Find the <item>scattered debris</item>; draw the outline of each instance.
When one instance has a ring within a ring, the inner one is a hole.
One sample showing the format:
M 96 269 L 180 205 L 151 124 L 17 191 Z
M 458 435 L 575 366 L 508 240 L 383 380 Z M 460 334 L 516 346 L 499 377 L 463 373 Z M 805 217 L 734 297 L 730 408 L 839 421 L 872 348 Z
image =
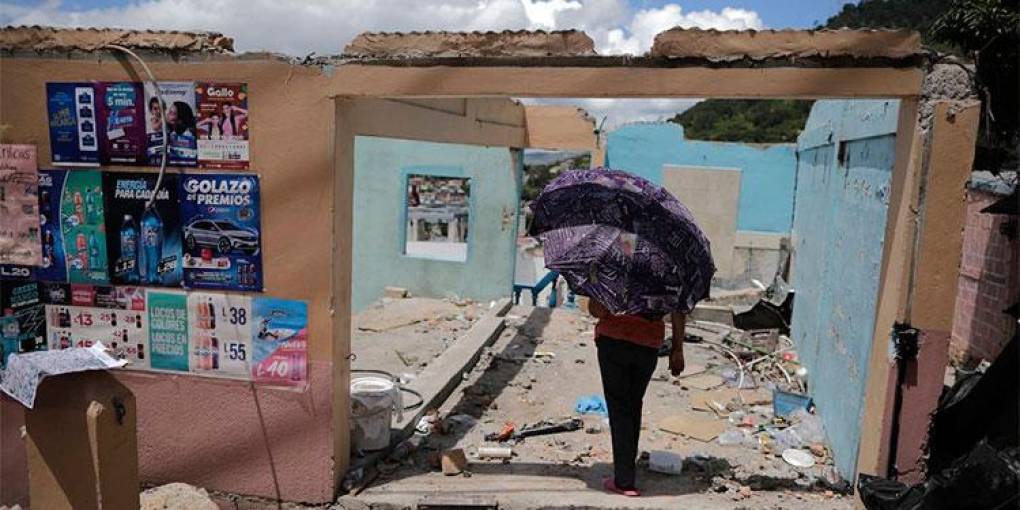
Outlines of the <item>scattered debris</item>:
M 591 414 L 602 416 L 608 416 L 608 409 L 604 398 L 600 395 L 588 395 L 584 396 L 578 397 L 575 407 L 575 412 L 582 415 Z
M 813 456 L 810 452 L 800 449 L 789 448 L 783 451 L 782 456 L 783 460 L 793 466 L 800 468 L 809 468 L 815 466 L 815 460 Z
M 512 422 L 506 422 L 499 433 L 491 433 L 486 435 L 485 438 L 488 441 L 501 442 L 506 441 L 512 438 L 516 429 L 516 425 Z
M 659 427 L 663 431 L 692 438 L 704 442 L 708 442 L 713 440 L 726 429 L 725 422 L 715 419 L 701 417 L 691 413 L 686 414 L 676 415 L 668 417 L 660 422 Z
M 384 288 L 384 297 L 392 299 L 402 299 L 410 297 L 410 292 L 405 288 L 388 286 Z
M 702 374 L 696 376 L 690 377 L 682 380 L 681 385 L 702 390 L 708 390 L 719 387 L 725 383 L 725 380 L 721 376 L 713 374 Z
M 444 475 L 448 476 L 452 476 L 460 474 L 464 472 L 468 465 L 468 460 L 463 449 L 457 449 L 449 450 L 442 453 L 441 458 L 441 469 Z
M 507 459 L 512 458 L 513 454 L 512 448 L 507 446 L 501 446 L 497 447 L 479 447 L 476 454 L 478 458 Z
M 513 439 L 522 439 L 528 437 L 547 435 L 580 430 L 584 425 L 582 420 L 576 418 L 572 418 L 559 422 L 554 422 L 544 421 L 531 425 L 527 425 L 513 435 Z
M 779 390 L 773 391 L 773 409 L 776 416 L 784 417 L 789 415 L 798 409 L 809 410 L 812 405 L 812 399 L 808 396 Z
M 658 450 L 649 451 L 648 468 L 652 471 L 667 474 L 678 475 L 682 473 L 684 461 L 684 457 L 673 452 Z
M 140 494 L 140 510 L 218 510 L 218 506 L 210 497 L 206 490 L 183 483 L 173 483 L 146 490 Z

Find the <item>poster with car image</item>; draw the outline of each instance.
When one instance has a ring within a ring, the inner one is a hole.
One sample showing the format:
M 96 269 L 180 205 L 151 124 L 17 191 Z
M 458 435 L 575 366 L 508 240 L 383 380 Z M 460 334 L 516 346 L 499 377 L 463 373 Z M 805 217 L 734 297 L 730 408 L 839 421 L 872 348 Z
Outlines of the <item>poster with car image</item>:
M 100 82 L 97 91 L 100 124 L 102 128 L 99 132 L 100 161 L 105 164 L 119 164 L 132 165 L 145 163 L 146 142 L 145 129 L 144 96 L 140 82 Z
M 257 176 L 245 174 L 187 174 L 182 177 L 182 194 L 181 217 L 184 248 L 183 262 L 185 287 L 192 288 L 256 291 L 262 291 L 261 233 L 259 180 Z
M 68 165 L 91 166 L 98 164 L 100 160 L 99 145 L 99 124 L 98 120 L 96 88 L 93 83 L 47 83 L 46 89 L 48 118 L 51 153 L 51 159 L 54 165 Z
M 182 281 L 179 185 L 178 174 L 165 174 L 158 191 L 154 191 L 158 180 L 158 173 L 138 173 L 106 172 L 103 176 L 103 187 L 106 200 L 106 229 L 111 265 L 110 279 L 113 284 L 179 287 Z M 156 198 L 149 204 L 154 192 Z
M 146 82 L 143 84 L 145 95 L 145 112 L 147 147 L 146 155 L 149 165 L 160 166 L 163 152 L 163 130 L 164 124 L 169 142 L 167 146 L 167 161 L 170 166 L 197 166 L 197 118 L 194 82 Z
M 252 334 L 252 298 L 245 295 L 196 292 L 188 294 L 188 313 L 190 352 L 190 368 L 192 373 L 214 376 L 248 379 L 249 375 L 249 363 L 252 350 L 251 342 Z
M 64 173 L 64 185 L 60 196 L 59 215 L 60 227 L 68 281 L 72 283 L 104 284 L 109 282 L 108 271 L 107 238 L 106 233 L 102 173 L 97 170 L 77 170 Z
M 201 82 L 196 84 L 195 91 L 198 114 L 197 128 L 198 138 L 197 144 L 199 165 L 204 168 L 227 169 L 247 169 L 249 160 L 248 89 L 247 83 L 213 83 Z
M 149 369 L 147 312 L 145 306 L 145 292 L 143 288 L 81 285 L 47 285 L 46 325 L 48 349 L 53 350 L 72 348 L 87 348 L 98 342 L 102 342 L 116 359 L 123 359 L 129 362 L 126 369 Z

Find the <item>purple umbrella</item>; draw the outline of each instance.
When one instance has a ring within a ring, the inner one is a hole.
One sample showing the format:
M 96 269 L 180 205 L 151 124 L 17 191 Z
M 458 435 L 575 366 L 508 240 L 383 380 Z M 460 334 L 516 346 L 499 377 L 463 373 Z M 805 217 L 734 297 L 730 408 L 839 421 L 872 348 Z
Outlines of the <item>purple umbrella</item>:
M 616 314 L 662 315 L 675 311 L 690 312 L 698 301 L 708 296 L 712 277 L 716 269 L 711 256 L 709 241 L 695 222 L 689 210 L 667 191 L 641 178 L 622 171 L 601 168 L 566 172 L 551 182 L 532 205 L 533 219 L 529 232 L 543 241 L 546 266 L 562 275 L 575 293 L 596 299 Z

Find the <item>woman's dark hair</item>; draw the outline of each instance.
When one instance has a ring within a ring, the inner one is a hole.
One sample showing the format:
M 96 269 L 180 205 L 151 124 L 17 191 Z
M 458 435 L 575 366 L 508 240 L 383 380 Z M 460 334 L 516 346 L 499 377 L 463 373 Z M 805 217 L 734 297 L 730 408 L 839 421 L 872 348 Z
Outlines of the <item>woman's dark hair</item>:
M 181 135 L 190 129 L 194 134 L 196 126 L 196 119 L 192 109 L 186 102 L 177 101 L 173 103 L 177 113 L 177 121 L 173 127 L 173 130 L 176 135 Z
M 159 99 L 156 97 L 151 97 L 148 103 L 148 108 L 151 109 L 153 108 L 154 104 L 157 106 L 159 105 Z

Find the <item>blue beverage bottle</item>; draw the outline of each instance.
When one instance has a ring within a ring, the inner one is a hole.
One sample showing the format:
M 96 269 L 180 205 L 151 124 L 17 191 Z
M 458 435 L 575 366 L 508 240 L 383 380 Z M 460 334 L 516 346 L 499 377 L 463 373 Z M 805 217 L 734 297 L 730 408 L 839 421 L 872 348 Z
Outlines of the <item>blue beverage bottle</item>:
M 88 241 L 89 267 L 94 269 L 103 267 L 99 260 L 100 254 L 99 247 L 95 237 L 93 234 L 89 234 Z
M 161 278 L 158 272 L 159 261 L 162 255 L 163 237 L 163 223 L 154 207 L 149 207 L 143 214 L 141 220 L 141 248 L 140 252 L 142 261 L 141 276 L 144 284 L 161 284 Z
M 128 214 L 124 216 L 120 234 L 120 243 L 123 274 L 124 281 L 128 283 L 138 283 L 140 279 L 140 268 L 138 246 L 138 228 L 134 220 L 132 215 Z

